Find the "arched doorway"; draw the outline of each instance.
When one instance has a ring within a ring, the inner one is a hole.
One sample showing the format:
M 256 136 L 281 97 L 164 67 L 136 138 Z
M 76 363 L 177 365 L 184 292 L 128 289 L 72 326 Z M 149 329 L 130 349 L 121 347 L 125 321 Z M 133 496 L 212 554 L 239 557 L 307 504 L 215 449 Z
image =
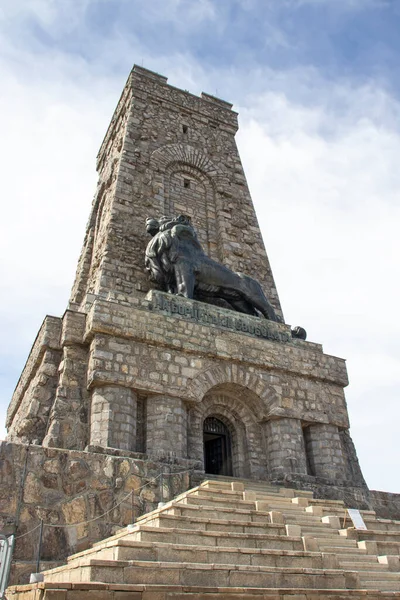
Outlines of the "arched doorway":
M 232 465 L 232 450 L 230 433 L 227 427 L 221 420 L 214 416 L 209 416 L 204 421 L 203 430 L 204 452 L 204 464 L 206 473 L 233 476 Z

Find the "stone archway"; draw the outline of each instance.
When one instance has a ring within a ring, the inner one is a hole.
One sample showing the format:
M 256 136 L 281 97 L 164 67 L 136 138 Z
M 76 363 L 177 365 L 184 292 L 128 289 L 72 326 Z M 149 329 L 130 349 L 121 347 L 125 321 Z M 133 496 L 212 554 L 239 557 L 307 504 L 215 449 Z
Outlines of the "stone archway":
M 259 419 L 263 419 L 267 420 L 272 415 L 279 416 L 281 413 L 281 398 L 268 380 L 269 376 L 268 374 L 263 375 L 256 372 L 250 372 L 248 368 L 232 363 L 222 364 L 211 366 L 203 370 L 187 384 L 187 397 L 200 403 L 204 397 L 219 386 L 233 390 L 237 389 L 240 396 L 246 395 L 252 407 L 253 412 L 258 415 Z
M 240 386 L 229 384 L 217 386 L 208 391 L 200 403 L 192 406 L 189 411 L 188 444 L 188 452 L 189 458 L 204 461 L 204 421 L 210 417 L 216 417 L 225 425 L 229 432 L 232 469 L 232 476 L 239 477 L 265 478 L 267 472 L 265 442 L 257 408 L 259 403 L 251 391 Z

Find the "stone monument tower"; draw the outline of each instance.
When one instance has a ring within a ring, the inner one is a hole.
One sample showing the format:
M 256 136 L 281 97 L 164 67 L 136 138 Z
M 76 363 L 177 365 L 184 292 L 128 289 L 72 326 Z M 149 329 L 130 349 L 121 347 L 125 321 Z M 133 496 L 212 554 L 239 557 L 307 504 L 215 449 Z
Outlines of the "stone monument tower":
M 11 401 L 7 421 L 9 442 L 99 455 L 122 456 L 132 461 L 149 460 L 188 465 L 202 472 L 301 485 L 338 498 L 344 491 L 364 500 L 367 491 L 350 436 L 344 388 L 348 383 L 345 360 L 324 354 L 321 345 L 293 336 L 290 326 L 284 323 L 278 295 L 235 142 L 238 120 L 231 104 L 204 93 L 199 97 L 168 85 L 165 77 L 134 65 L 97 157 L 99 180 L 68 308 L 62 318 L 46 316 Z M 256 310 L 234 310 L 227 297 L 194 298 L 178 295 L 152 282 L 144 266 L 146 248 L 151 238 L 146 228 L 146 219 L 184 215 L 197 233 L 198 244 L 208 259 L 258 281 L 277 318 L 268 320 Z

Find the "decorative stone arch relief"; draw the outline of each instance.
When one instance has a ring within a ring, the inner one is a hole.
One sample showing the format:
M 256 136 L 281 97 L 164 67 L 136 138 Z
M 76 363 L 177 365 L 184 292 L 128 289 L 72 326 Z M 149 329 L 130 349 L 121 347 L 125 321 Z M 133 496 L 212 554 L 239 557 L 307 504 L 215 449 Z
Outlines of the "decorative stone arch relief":
M 217 170 L 209 158 L 201 151 L 188 144 L 177 143 L 179 144 L 169 144 L 158 149 L 153 152 L 150 161 L 150 166 L 153 171 L 158 171 L 163 174 L 166 170 L 168 165 L 172 163 L 186 163 L 196 168 L 209 177 L 215 177 L 217 174 Z
M 260 478 L 265 477 L 267 467 L 265 460 L 266 451 L 262 425 L 259 418 L 259 409 L 262 401 L 250 389 L 237 384 L 228 383 L 215 386 L 208 390 L 201 402 L 191 407 L 189 411 L 188 444 L 189 458 L 203 460 L 203 424 L 205 419 L 210 416 L 215 416 L 225 422 L 231 434 L 232 446 L 232 457 L 233 475 L 239 477 L 247 477 Z
M 220 385 L 234 384 L 240 386 L 248 390 L 248 399 L 254 406 L 254 411 L 257 416 L 259 421 L 268 419 L 272 415 L 278 415 L 281 411 L 281 400 L 275 389 L 264 380 L 261 375 L 239 365 L 234 363 L 225 365 L 213 366 L 204 370 L 196 377 L 192 379 L 187 388 L 188 398 L 201 402 L 205 395 L 213 388 Z
M 218 261 L 222 258 L 219 246 L 220 242 L 216 209 L 216 193 L 218 178 L 216 168 L 206 155 L 188 144 L 171 144 L 154 151 L 151 157 L 150 165 L 153 176 L 153 189 L 157 192 L 156 196 L 160 204 L 160 213 L 168 216 L 182 213 L 191 217 L 198 233 L 201 244 L 210 257 Z

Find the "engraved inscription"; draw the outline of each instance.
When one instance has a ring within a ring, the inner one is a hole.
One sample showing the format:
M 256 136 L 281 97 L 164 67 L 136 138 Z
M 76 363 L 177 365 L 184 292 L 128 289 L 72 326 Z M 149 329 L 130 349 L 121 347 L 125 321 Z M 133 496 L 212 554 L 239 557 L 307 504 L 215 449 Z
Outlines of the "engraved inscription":
M 204 308 L 197 303 L 182 301 L 176 297 L 170 299 L 158 294 L 153 294 L 151 300 L 150 309 L 162 312 L 169 315 L 191 320 L 201 323 L 235 331 L 239 331 L 257 337 L 280 342 L 290 342 L 291 336 L 289 333 L 275 330 L 270 326 L 267 320 L 263 319 L 259 319 L 260 323 L 256 323 L 251 319 L 238 317 L 236 313 L 232 311 L 232 316 L 228 316 L 225 312 L 221 313 L 216 310 L 209 310 L 206 304 Z

